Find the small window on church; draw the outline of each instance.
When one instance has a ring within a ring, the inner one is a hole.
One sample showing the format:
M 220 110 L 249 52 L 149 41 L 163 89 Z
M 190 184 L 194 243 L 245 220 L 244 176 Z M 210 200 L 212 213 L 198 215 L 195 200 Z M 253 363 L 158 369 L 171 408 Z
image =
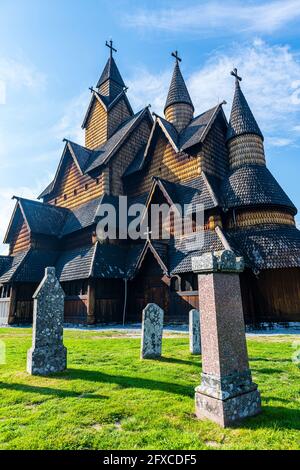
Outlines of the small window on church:
M 176 276 L 171 279 L 171 292 L 179 292 L 180 290 L 180 288 L 181 280 L 179 276 Z
M 73 194 L 75 196 L 77 196 L 77 189 L 74 189 Z
M 181 290 L 185 292 L 192 291 L 196 291 L 198 290 L 197 275 L 196 275 L 192 273 L 187 273 L 182 276 L 182 281 Z
M 57 197 L 54 202 L 55 205 L 57 205 L 58 199 L 57 201 Z
M 64 201 L 68 200 L 67 199 L 67 194 L 64 194 Z
M 96 178 L 96 185 L 99 185 L 100 181 L 100 179 L 98 178 Z
M 89 186 L 88 184 L 85 184 L 85 191 L 87 191 Z

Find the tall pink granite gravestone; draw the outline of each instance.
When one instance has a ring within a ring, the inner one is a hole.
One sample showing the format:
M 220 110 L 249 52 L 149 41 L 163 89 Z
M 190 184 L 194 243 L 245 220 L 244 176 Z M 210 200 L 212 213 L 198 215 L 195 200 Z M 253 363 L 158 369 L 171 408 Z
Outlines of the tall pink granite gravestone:
M 67 360 L 67 351 L 63 344 L 64 299 L 65 295 L 55 274 L 55 268 L 48 267 L 45 271 L 45 276 L 33 297 L 34 301 L 33 328 L 33 344 L 27 355 L 27 372 L 32 375 L 37 375 L 46 376 L 50 374 L 60 372 L 66 370 Z
M 239 273 L 244 269 L 243 259 L 238 257 L 231 251 L 227 251 L 206 254 L 192 259 L 193 271 L 198 274 L 199 286 L 199 308 L 201 312 L 202 373 L 202 383 L 196 390 L 196 414 L 199 419 L 209 419 L 225 427 L 244 418 L 256 415 L 261 412 L 261 401 L 257 385 L 253 383 L 248 360 L 239 277 Z

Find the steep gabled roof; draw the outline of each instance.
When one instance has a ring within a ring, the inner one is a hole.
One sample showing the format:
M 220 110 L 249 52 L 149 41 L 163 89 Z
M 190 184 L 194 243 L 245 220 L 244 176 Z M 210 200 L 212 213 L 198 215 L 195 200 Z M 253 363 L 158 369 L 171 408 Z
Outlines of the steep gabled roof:
M 227 126 L 227 121 L 222 107 L 224 103 L 223 102 L 212 108 L 198 116 L 194 118 L 186 128 L 180 133 L 179 140 L 179 147 L 181 151 L 187 150 L 189 148 L 200 143 L 203 143 L 208 133 L 219 114 L 219 112 L 221 113 L 223 118 Z
M 49 195 L 54 189 L 64 162 L 67 155 L 71 155 L 75 163 L 81 174 L 86 174 L 107 163 L 112 156 L 117 152 L 142 119 L 147 118 L 152 123 L 153 121 L 148 108 L 148 106 L 123 123 L 108 141 L 97 149 L 93 150 L 88 149 L 82 146 L 69 141 L 67 141 L 53 182 L 40 194 L 39 199 Z
M 259 136 L 263 139 L 263 135 L 254 117 L 252 112 L 242 91 L 238 79 L 236 79 L 235 92 L 227 135 L 227 141 L 235 137 L 245 134 L 255 134 Z
M 39 195 L 38 200 L 48 195 L 53 191 L 58 180 L 59 175 L 64 163 L 65 159 L 69 156 L 72 158 L 81 175 L 85 174 L 89 161 L 93 160 L 97 157 L 98 153 L 94 151 L 75 143 L 65 139 L 65 145 L 57 170 L 54 179 L 43 192 Z
M 97 84 L 97 88 L 101 88 L 99 87 L 108 80 L 112 80 L 116 83 L 122 87 L 125 87 L 125 84 L 120 73 L 113 57 L 110 57 L 107 62 L 103 71 Z
M 168 245 L 163 242 L 152 240 L 147 240 L 140 254 L 135 267 L 135 273 L 140 269 L 147 253 L 150 251 L 153 255 L 160 266 L 164 274 L 168 275 Z
M 140 155 L 136 156 L 140 160 L 137 165 L 140 170 L 144 165 L 148 155 L 149 155 L 159 131 L 163 133 L 177 154 L 182 151 L 186 151 L 193 146 L 204 143 L 206 137 L 220 113 L 221 113 L 224 120 L 227 126 L 227 121 L 222 106 L 225 103 L 223 102 L 194 118 L 186 128 L 179 133 L 173 125 L 165 119 L 157 115 L 148 141 L 143 159 L 142 160 Z
M 27 226 L 28 230 L 32 233 L 53 236 L 58 236 L 65 222 L 68 213 L 67 209 L 62 208 L 48 204 L 44 204 L 37 201 L 34 201 L 22 198 L 15 198 L 17 201 L 7 232 L 5 236 L 4 243 L 10 243 L 10 236 L 14 229 L 14 225 L 15 221 L 18 216 L 18 210 L 19 210 Z
M 231 171 L 229 175 L 223 181 L 221 189 L 224 209 L 243 207 L 248 206 L 267 205 L 284 207 L 290 210 L 293 214 L 297 214 L 297 209 L 270 172 L 265 166 L 259 165 L 249 165 L 249 164 Z
M 92 90 L 92 96 L 82 125 L 82 129 L 85 129 L 89 119 L 95 100 L 98 100 L 106 112 L 110 111 L 121 99 L 124 99 L 128 109 L 130 115 L 133 115 L 133 111 L 129 101 L 125 90 L 122 90 L 118 95 L 114 97 L 110 97 L 102 95 L 96 90 Z
M 177 103 L 185 103 L 190 105 L 194 110 L 194 107 L 188 91 L 180 69 L 178 61 L 176 61 L 171 82 L 165 106 L 165 110 L 170 106 Z
M 153 178 L 152 186 L 147 199 L 146 205 L 148 208 L 156 188 L 158 186 L 166 198 L 167 201 L 170 205 L 175 204 L 179 204 L 182 208 L 185 205 L 189 206 L 188 214 L 196 211 L 198 205 L 204 205 L 204 209 L 207 210 L 215 208 L 220 205 L 218 196 L 217 196 L 209 178 L 208 178 L 203 171 L 200 176 L 184 182 L 182 183 L 175 183 L 156 177 Z
M 107 142 L 97 149 L 96 150 L 97 154 L 90 165 L 87 167 L 86 172 L 90 172 L 98 167 L 103 165 L 107 163 L 110 158 L 112 157 L 125 141 L 131 133 L 141 121 L 143 119 L 146 117 L 152 121 L 152 117 L 150 116 L 148 106 L 133 116 L 123 123 L 120 127 Z

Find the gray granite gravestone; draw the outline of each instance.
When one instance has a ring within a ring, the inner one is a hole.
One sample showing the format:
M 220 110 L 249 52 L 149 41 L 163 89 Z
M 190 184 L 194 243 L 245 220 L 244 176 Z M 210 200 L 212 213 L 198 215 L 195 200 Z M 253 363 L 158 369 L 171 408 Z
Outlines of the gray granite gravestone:
M 198 310 L 194 309 L 190 311 L 189 316 L 189 338 L 190 350 L 191 354 L 196 355 L 200 355 L 201 353 L 201 346 L 200 325 L 200 314 Z
M 244 418 L 258 414 L 261 410 L 261 400 L 257 385 L 253 382 L 248 360 L 240 285 L 239 274 L 244 268 L 243 258 L 237 258 L 232 251 L 227 250 L 220 253 L 211 253 L 192 259 L 193 272 L 198 273 L 199 289 L 199 303 L 201 315 L 202 371 L 202 383 L 196 390 L 196 414 L 199 419 L 207 418 L 218 423 L 224 427 L 228 426 Z
M 142 330 L 141 359 L 145 359 L 156 358 L 161 357 L 162 349 L 163 324 L 164 318 L 164 311 L 157 305 L 152 303 L 147 305 L 143 311 Z
M 27 355 L 27 372 L 32 375 L 40 375 L 45 376 L 54 373 L 60 372 L 66 370 L 67 358 L 67 351 L 63 344 L 64 298 L 65 294 L 58 281 L 55 274 L 55 268 L 46 268 L 45 272 L 45 276 L 33 297 L 34 301 L 33 328 L 33 344 Z

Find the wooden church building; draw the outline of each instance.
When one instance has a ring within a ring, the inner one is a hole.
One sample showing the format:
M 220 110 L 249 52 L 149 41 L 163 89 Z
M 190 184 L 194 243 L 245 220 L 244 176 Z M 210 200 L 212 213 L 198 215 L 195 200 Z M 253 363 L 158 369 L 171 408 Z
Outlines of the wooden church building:
M 110 55 L 96 87 L 91 90 L 91 97 L 82 126 L 85 132 L 85 146 L 66 140 L 54 179 L 39 197 L 39 202 L 16 197 L 16 204 L 3 242 L 9 245 L 9 256 L 0 256 L 0 317 L 12 324 L 31 323 L 33 306 L 32 296 L 43 275 L 46 266 L 54 266 L 65 293 L 65 322 L 83 324 L 133 322 L 140 321 L 143 307 L 151 301 L 165 309 L 167 321 L 187 322 L 189 309 L 198 305 L 198 287 L 191 263 L 192 257 L 207 252 L 228 249 L 244 257 L 247 269 L 240 276 L 245 318 L 247 323 L 300 321 L 300 233 L 295 224 L 297 209 L 267 168 L 264 149 L 264 138 L 241 89 L 240 79 L 235 69 L 235 92 L 229 124 L 223 111 L 224 102 L 197 115 L 182 74 L 178 55 L 174 53 L 175 65 L 163 116 L 151 115 L 148 106 L 135 114 L 127 97 L 127 89 L 113 57 L 114 50 L 110 42 Z M 190 205 L 196 212 L 199 203 L 204 205 L 204 242 L 200 246 L 193 226 L 190 232 L 177 237 L 174 226 L 171 239 L 165 240 L 151 235 L 151 225 L 144 240 L 100 240 L 96 233 L 99 210 L 103 204 L 111 204 L 119 211 L 119 195 L 128 197 L 128 203 L 143 203 L 149 208 L 155 203 Z

